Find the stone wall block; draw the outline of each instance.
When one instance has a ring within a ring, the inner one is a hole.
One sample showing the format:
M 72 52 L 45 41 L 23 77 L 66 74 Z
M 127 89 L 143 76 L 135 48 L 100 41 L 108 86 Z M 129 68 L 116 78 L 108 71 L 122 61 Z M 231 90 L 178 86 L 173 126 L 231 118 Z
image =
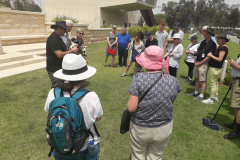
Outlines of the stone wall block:
M 10 29 L 11 27 L 11 25 L 9 24 L 0 24 L 0 29 Z
M 31 25 L 29 24 L 22 24 L 22 28 L 25 29 L 30 29 L 31 27 Z

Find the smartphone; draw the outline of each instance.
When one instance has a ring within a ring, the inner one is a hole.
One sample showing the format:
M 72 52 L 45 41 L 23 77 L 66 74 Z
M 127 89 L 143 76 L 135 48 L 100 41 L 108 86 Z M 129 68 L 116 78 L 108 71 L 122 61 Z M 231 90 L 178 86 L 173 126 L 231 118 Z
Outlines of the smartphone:
M 229 57 L 228 56 L 229 60 L 233 60 L 231 59 L 233 58 Z

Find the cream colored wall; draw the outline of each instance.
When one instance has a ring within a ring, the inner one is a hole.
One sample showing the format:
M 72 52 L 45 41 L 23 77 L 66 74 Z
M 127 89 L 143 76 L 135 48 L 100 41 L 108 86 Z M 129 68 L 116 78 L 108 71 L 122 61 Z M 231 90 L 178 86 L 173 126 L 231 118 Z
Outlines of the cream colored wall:
M 46 34 L 45 27 L 45 14 L 32 12 L 20 11 L 11 10 L 1 9 L 0 7 L 0 35 L 3 36 L 8 36 L 27 35 L 41 35 Z
M 123 4 L 135 3 L 138 1 L 136 0 L 116 0 L 112 1 L 106 0 L 86 0 L 67 0 L 69 1 L 63 0 L 58 0 L 57 3 L 53 0 L 45 0 L 44 3 L 44 11 L 46 14 L 46 21 L 49 22 L 55 17 L 58 15 L 65 15 L 74 18 L 78 20 L 80 24 L 89 24 L 90 29 L 91 28 L 98 28 L 102 25 L 104 20 L 108 24 L 115 24 L 123 26 L 124 23 L 137 23 L 139 16 L 140 12 L 138 11 L 133 11 L 122 14 L 118 10 L 100 9 L 102 7 L 118 5 Z
M 1 35 L 0 37 L 0 55 L 3 54 L 3 50 L 1 40 Z

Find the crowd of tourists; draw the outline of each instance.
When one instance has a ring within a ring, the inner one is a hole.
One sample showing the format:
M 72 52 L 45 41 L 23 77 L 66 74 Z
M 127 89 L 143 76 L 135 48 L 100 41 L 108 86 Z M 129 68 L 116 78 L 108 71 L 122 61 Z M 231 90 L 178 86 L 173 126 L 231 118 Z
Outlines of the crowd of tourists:
M 114 68 L 115 56 L 118 56 L 118 63 L 117 67 L 122 67 L 126 70 L 120 77 L 125 77 L 133 62 L 135 63 L 133 79 L 128 90 L 129 96 L 127 104 L 127 109 L 131 114 L 129 131 L 130 133 L 131 160 L 160 159 L 167 145 L 171 135 L 173 126 L 173 104 L 176 99 L 178 94 L 182 89 L 176 77 L 184 50 L 182 43 L 184 33 L 180 28 L 180 23 L 176 21 L 172 31 L 168 34 L 164 29 L 166 23 L 162 22 L 159 25 L 159 30 L 154 35 L 149 31 L 145 33 L 140 32 L 136 33 L 133 42 L 123 26 L 121 33 L 117 34 L 115 24 L 107 36 L 107 43 L 103 67 L 107 66 L 108 57 L 112 56 L 111 68 Z M 96 69 L 88 65 L 83 38 L 84 32 L 81 28 L 77 29 L 76 38 L 69 40 L 68 32 L 70 32 L 73 24 L 71 21 L 59 21 L 50 27 L 55 30 L 49 37 L 46 43 L 47 59 L 47 71 L 52 83 L 52 88 L 49 92 L 44 109 L 48 114 L 47 130 L 48 136 L 48 143 L 52 148 L 49 154 L 53 154 L 56 160 L 84 159 L 89 160 L 96 160 L 99 158 L 100 150 L 99 144 L 100 138 L 95 122 L 99 121 L 103 115 L 102 107 L 98 95 L 93 91 L 88 91 L 82 87 L 86 79 L 92 76 L 96 73 Z M 184 61 L 188 67 L 188 73 L 185 79 L 187 83 L 195 81 L 195 91 L 187 96 L 193 96 L 195 100 L 200 100 L 206 104 L 212 104 L 218 100 L 218 75 L 221 73 L 223 64 L 228 55 L 228 47 L 226 44 L 229 40 L 225 34 L 220 34 L 215 38 L 214 30 L 206 25 L 202 29 L 202 38 L 198 44 L 198 36 L 189 37 L 190 43 L 185 51 L 186 55 Z M 224 124 L 234 130 L 223 137 L 226 139 L 236 139 L 240 137 L 240 58 L 236 62 L 230 59 L 230 66 L 233 68 L 231 73 L 234 81 L 232 82 L 231 107 L 235 108 L 235 121 L 231 124 Z M 210 98 L 204 99 L 204 94 L 206 90 L 208 74 L 209 75 L 211 92 Z M 80 110 L 82 114 L 72 115 L 73 103 L 75 104 L 76 110 Z M 69 146 L 69 135 L 74 141 Z M 84 130 L 77 128 L 79 122 L 84 129 Z M 74 121 L 79 117 L 78 123 Z M 143 68 L 145 68 L 145 72 L 141 72 Z M 137 70 L 142 73 L 137 74 Z M 58 146 L 63 143 L 63 146 Z

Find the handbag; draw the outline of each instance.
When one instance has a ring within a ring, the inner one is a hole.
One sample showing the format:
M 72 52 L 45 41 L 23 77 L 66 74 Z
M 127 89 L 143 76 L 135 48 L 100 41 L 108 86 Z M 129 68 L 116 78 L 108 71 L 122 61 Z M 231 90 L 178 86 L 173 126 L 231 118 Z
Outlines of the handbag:
M 107 52 L 108 54 L 113 55 L 117 52 L 115 50 L 110 48 L 111 47 L 108 47 Z
M 136 57 L 140 54 L 135 48 L 135 40 L 133 41 L 132 54 L 132 62 L 136 62 Z
M 121 134 L 123 134 L 129 131 L 130 121 L 132 112 L 131 114 L 128 110 L 129 109 L 125 109 L 123 112 L 121 120 L 120 131 Z M 153 84 L 140 96 L 139 96 L 140 98 L 138 102 L 138 105 L 146 95 L 153 87 L 161 78 L 162 77 L 162 73 Z

